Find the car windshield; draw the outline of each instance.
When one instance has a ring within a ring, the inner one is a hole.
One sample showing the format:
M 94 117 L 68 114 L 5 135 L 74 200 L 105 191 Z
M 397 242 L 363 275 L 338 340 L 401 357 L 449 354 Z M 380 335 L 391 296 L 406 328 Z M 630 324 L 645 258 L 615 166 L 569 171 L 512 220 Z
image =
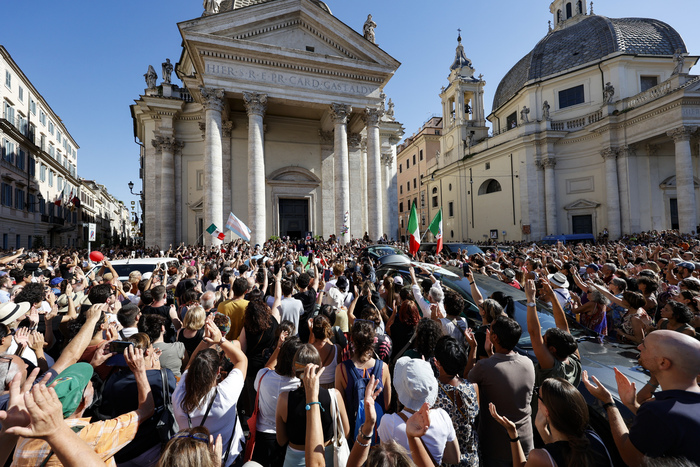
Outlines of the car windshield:
M 118 277 L 124 277 L 128 276 L 130 272 L 134 271 L 138 271 L 142 274 L 149 272 L 153 272 L 157 264 L 156 262 L 140 263 L 135 262 L 128 264 L 113 264 L 112 266 L 118 274 Z M 177 262 L 172 261 L 168 263 L 168 266 L 175 265 L 177 268 Z
M 393 247 L 387 246 L 376 246 L 378 247 L 373 247 L 368 250 L 371 254 L 376 256 L 378 258 L 389 255 L 397 255 L 408 256 L 401 250 Z
M 527 308 L 526 296 L 524 292 L 500 281 L 480 274 L 474 274 L 474 279 L 483 297 L 488 299 L 495 291 L 500 291 L 513 298 L 515 309 L 515 318 L 522 328 L 522 333 L 518 346 L 525 348 L 531 348 L 531 340 L 527 328 L 526 318 Z M 458 292 L 465 298 L 473 303 L 471 296 L 469 281 L 465 278 L 457 278 L 445 276 L 440 279 L 449 288 Z M 538 300 L 537 305 L 538 315 L 543 333 L 547 330 L 556 326 L 550 305 Z M 595 336 L 567 316 L 571 334 L 576 338 Z

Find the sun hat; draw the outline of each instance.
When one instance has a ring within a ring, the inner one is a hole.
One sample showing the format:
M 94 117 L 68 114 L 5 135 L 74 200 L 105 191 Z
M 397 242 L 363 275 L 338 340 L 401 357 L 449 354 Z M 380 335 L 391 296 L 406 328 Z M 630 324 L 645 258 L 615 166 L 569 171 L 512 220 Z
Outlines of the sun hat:
M 396 363 L 393 380 L 399 401 L 406 407 L 417 412 L 426 401 L 432 407 L 436 401 L 438 389 L 438 383 L 434 375 L 430 363 L 424 360 L 415 359 L 408 357 L 402 357 Z
M 28 302 L 24 302 L 16 303 L 11 301 L 0 305 L 0 323 L 7 325 L 15 321 L 21 317 L 28 312 L 32 305 Z
M 562 288 L 568 288 L 569 284 L 567 279 L 565 275 L 561 273 L 557 272 L 558 273 L 548 275 L 547 278 L 550 283 L 555 286 Z
M 515 273 L 512 269 L 508 268 L 504 270 L 503 274 L 509 279 L 514 279 L 515 275 Z
M 89 363 L 81 362 L 72 365 L 65 369 L 54 381 L 55 384 L 54 389 L 63 407 L 63 417 L 66 418 L 74 413 L 80 405 L 83 397 L 83 393 L 93 374 L 93 368 Z

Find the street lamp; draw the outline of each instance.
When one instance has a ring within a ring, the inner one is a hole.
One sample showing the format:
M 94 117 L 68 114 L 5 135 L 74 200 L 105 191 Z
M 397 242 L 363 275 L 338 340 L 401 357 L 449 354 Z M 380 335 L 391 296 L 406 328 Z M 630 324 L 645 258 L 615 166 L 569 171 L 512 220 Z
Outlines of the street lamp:
M 42 194 L 40 193 L 38 193 L 36 197 L 37 201 L 31 202 L 27 201 L 27 205 L 29 206 L 33 206 L 41 203 L 44 199 Z
M 128 184 L 131 194 L 135 195 L 136 196 L 142 196 L 143 194 L 143 192 L 135 193 L 133 192 L 134 184 L 131 180 Z

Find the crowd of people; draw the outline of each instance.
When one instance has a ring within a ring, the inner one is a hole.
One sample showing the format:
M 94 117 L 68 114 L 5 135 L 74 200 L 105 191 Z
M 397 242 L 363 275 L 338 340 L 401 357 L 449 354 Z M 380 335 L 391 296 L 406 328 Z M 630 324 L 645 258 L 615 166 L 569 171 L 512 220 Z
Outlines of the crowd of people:
M 378 263 L 362 252 L 368 241 L 273 241 L 253 246 L 241 240 L 213 248 L 172 244 L 168 249 L 104 248 L 99 263 L 90 252 L 64 249 L 6 252 L 0 260 L 0 463 L 21 466 L 239 466 L 244 464 L 280 467 L 311 466 L 551 466 L 669 465 L 700 465 L 700 386 L 700 241 L 671 231 L 642 233 L 613 242 L 574 245 L 512 244 L 506 247 L 483 246 L 485 253 L 419 254 L 407 274 L 377 275 Z M 585 370 L 571 326 L 585 326 L 602 341 L 636 349 L 648 381 L 641 389 L 616 369 L 617 388 L 605 386 Z M 516 321 L 514 297 L 500 289 L 485 298 L 477 276 L 492 276 L 526 295 L 527 315 Z M 448 267 L 469 281 L 469 298 L 444 283 L 428 264 Z M 113 263 L 127 258 L 153 258 L 153 271 L 142 272 L 136 264 L 120 276 Z M 608 416 L 609 432 L 595 433 L 589 419 L 593 405 Z M 523 330 L 518 321 L 525 322 L 535 360 L 517 351 Z M 546 309 L 556 324 L 543 332 L 539 313 Z M 479 320 L 467 315 L 468 301 L 479 309 Z

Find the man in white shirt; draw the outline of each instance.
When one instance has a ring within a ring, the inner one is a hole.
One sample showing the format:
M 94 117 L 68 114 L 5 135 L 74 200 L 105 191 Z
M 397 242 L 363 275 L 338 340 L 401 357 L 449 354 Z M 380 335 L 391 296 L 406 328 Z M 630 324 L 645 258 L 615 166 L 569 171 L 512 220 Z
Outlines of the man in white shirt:
M 0 304 L 9 302 L 11 298 L 12 278 L 7 274 L 3 274 L 5 275 L 0 276 Z
M 444 292 L 440 284 L 431 273 L 421 268 L 421 271 L 429 275 L 432 285 L 427 294 L 427 299 L 423 295 L 420 287 L 417 282 L 414 269 L 411 265 L 409 269 L 412 281 L 412 286 L 411 288 L 416 302 L 420 307 L 422 316 L 428 318 L 432 318 L 433 308 L 436 311 L 438 319 L 446 318 L 446 314 L 444 306 Z
M 294 323 L 295 330 L 294 335 L 298 335 L 298 328 L 300 317 L 304 313 L 303 303 L 299 300 L 292 297 L 293 289 L 292 283 L 288 280 L 284 280 L 281 285 L 283 297 L 279 305 L 280 316 L 282 321 L 287 320 Z

